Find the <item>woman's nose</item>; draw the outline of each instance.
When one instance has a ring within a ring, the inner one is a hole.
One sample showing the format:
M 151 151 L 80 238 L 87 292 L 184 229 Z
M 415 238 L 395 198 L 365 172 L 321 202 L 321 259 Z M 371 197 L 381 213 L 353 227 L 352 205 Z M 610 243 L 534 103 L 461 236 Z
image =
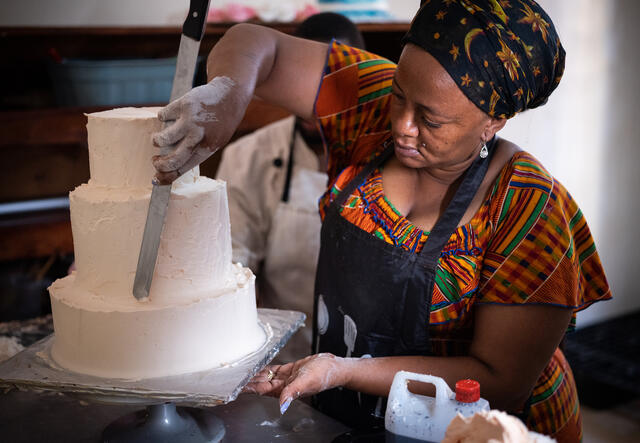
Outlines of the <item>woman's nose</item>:
M 405 136 L 412 137 L 417 137 L 419 134 L 419 130 L 415 120 L 415 112 L 409 109 L 404 109 L 400 115 L 399 114 L 398 122 L 401 134 Z

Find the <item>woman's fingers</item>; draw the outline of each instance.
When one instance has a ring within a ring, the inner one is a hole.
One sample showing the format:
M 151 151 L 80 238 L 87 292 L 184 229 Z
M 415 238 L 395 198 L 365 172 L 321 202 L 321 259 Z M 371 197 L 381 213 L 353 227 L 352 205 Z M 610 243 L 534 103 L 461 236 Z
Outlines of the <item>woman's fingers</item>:
M 291 403 L 294 399 L 292 398 L 287 398 L 283 403 L 281 400 L 280 406 L 280 410 L 282 416 L 287 410 Z
M 341 378 L 341 369 L 340 362 L 343 360 L 338 358 L 331 354 L 324 353 L 307 357 L 295 363 L 295 365 L 281 392 L 280 397 L 281 413 L 284 413 L 292 401 L 299 398 L 311 395 L 339 386 Z
M 258 373 L 253 378 L 242 391 L 256 393 L 260 395 L 268 395 L 278 397 L 286 384 L 286 380 L 289 376 L 287 369 L 279 365 L 272 366 L 268 366 Z
M 165 155 L 158 155 L 153 157 L 153 166 L 160 172 L 180 171 L 184 172 L 182 168 L 185 164 L 192 156 L 197 144 L 201 141 L 204 135 L 204 129 L 201 127 L 195 127 L 184 136 L 173 151 Z
M 166 173 L 162 172 L 156 172 L 155 177 L 158 183 L 162 185 L 166 185 L 170 184 L 174 181 L 179 177 L 179 175 L 177 171 L 171 171 Z
M 292 401 L 304 396 L 312 395 L 316 393 L 321 392 L 315 379 L 317 378 L 318 374 L 305 371 L 302 369 L 289 377 L 289 379 L 282 389 L 279 397 L 280 401 L 280 410 L 281 414 L 285 413 Z
M 179 169 L 180 176 L 200 164 L 210 156 L 214 152 L 207 149 L 198 149 L 194 150 L 191 156 Z
M 155 175 L 156 178 L 160 184 L 167 184 L 171 183 L 176 179 L 191 169 L 197 166 L 212 155 L 213 151 L 206 149 L 195 149 L 187 161 L 176 169 L 164 172 L 157 171 Z M 156 165 L 155 160 L 162 161 L 162 156 L 153 156 L 154 167 Z
M 172 146 L 184 137 L 188 129 L 184 119 L 178 119 L 161 130 L 153 134 L 152 137 L 153 144 L 157 147 L 165 147 Z
M 170 123 L 152 136 L 153 143 L 161 148 L 160 155 L 153 156 L 153 164 L 157 171 L 155 180 L 162 184 L 169 184 L 177 178 L 203 161 L 230 139 L 242 116 L 246 103 L 238 99 L 233 91 L 237 86 L 232 79 L 225 77 L 217 77 L 207 84 L 194 88 L 178 99 L 170 103 L 158 112 L 158 119 L 163 122 Z
M 157 115 L 160 121 L 165 122 L 173 120 L 177 120 L 180 114 L 182 101 L 180 98 L 177 100 L 175 100 L 164 107 L 160 109 Z
M 265 395 L 275 397 L 279 397 L 282 391 L 284 384 L 285 383 L 281 380 L 277 381 L 266 382 L 250 382 L 243 388 L 243 392 L 248 393 L 254 393 L 260 395 Z
M 309 356 L 301 360 L 284 365 L 267 367 L 258 373 L 245 388 L 243 392 L 252 392 L 262 395 L 279 396 L 280 400 L 281 413 L 285 412 L 292 401 L 301 397 L 311 395 L 338 386 L 341 380 L 340 373 L 341 368 L 340 364 L 341 360 L 332 355 L 327 353 Z

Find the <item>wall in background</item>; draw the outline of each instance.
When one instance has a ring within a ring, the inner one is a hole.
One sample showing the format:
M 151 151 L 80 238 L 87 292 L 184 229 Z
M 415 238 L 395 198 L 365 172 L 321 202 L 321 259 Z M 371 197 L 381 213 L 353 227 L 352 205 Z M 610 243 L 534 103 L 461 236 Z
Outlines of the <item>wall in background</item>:
M 637 145 L 640 135 L 636 106 L 640 101 L 640 91 L 635 82 L 640 63 L 637 56 L 640 34 L 636 24 L 640 18 L 640 3 L 633 0 L 538 0 L 553 19 L 567 53 L 565 74 L 558 88 L 543 107 L 525 112 L 510 121 L 500 135 L 515 142 L 539 158 L 551 173 L 566 186 L 579 204 L 589 223 L 614 296 L 613 300 L 596 304 L 578 315 L 578 327 L 584 326 L 640 309 L 640 297 L 636 294 L 638 267 L 640 260 L 640 236 L 635 234 L 640 214 L 640 175 L 636 171 L 640 158 L 640 150 Z
M 636 294 L 636 267 L 640 260 L 640 241 L 635 224 L 640 216 L 640 175 L 636 171 L 640 156 L 636 142 L 640 137 L 636 106 L 640 101 L 640 91 L 636 81 L 640 60 L 637 56 L 640 43 L 640 30 L 636 25 L 640 19 L 640 3 L 634 0 L 538 0 L 554 20 L 567 53 L 565 77 L 547 105 L 513 118 L 501 133 L 538 157 L 569 190 L 580 205 L 590 224 L 614 294 L 614 300 L 595 305 L 579 315 L 578 326 L 583 326 L 640 309 L 640 298 Z M 175 25 L 184 21 L 188 0 L 163 0 L 23 0 L 0 2 L 0 26 L 137 26 Z M 389 0 L 397 17 L 408 21 L 419 5 L 419 0 Z M 212 6 L 222 6 L 227 0 L 212 0 Z
M 184 21 L 189 4 L 188 0 L 24 0 L 3 0 L 0 5 L 0 26 L 144 26 L 177 25 Z M 409 21 L 420 4 L 419 0 L 388 0 L 390 10 L 400 21 Z M 266 0 L 211 0 L 210 7 L 220 7 L 232 2 L 257 5 L 270 2 Z M 306 4 L 315 4 L 314 0 L 270 0 L 279 3 L 288 2 L 298 9 Z

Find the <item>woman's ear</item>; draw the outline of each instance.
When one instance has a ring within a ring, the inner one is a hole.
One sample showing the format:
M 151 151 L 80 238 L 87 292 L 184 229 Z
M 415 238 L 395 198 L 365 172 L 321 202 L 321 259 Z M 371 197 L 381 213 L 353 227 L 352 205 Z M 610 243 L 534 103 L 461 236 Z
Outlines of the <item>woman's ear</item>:
M 491 118 L 483 133 L 483 139 L 488 141 L 492 139 L 496 133 L 504 127 L 508 119 L 495 118 Z

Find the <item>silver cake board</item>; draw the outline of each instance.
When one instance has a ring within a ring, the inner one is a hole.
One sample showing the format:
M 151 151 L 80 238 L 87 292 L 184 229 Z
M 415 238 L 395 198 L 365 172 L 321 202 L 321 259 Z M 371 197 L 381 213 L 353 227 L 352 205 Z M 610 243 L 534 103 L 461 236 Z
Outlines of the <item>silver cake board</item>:
M 208 407 L 227 403 L 235 400 L 243 388 L 251 379 L 258 372 L 271 361 L 298 329 L 304 325 L 305 315 L 299 312 L 260 308 L 258 312 L 258 319 L 266 334 L 266 340 L 261 348 L 239 360 L 224 366 L 204 371 L 175 376 L 135 380 L 102 378 L 75 373 L 57 366 L 51 357 L 51 347 L 55 338 L 53 334 L 37 342 L 0 364 L 0 388 L 9 389 L 57 391 L 77 395 L 96 402 L 150 405 L 169 403 L 183 406 Z

